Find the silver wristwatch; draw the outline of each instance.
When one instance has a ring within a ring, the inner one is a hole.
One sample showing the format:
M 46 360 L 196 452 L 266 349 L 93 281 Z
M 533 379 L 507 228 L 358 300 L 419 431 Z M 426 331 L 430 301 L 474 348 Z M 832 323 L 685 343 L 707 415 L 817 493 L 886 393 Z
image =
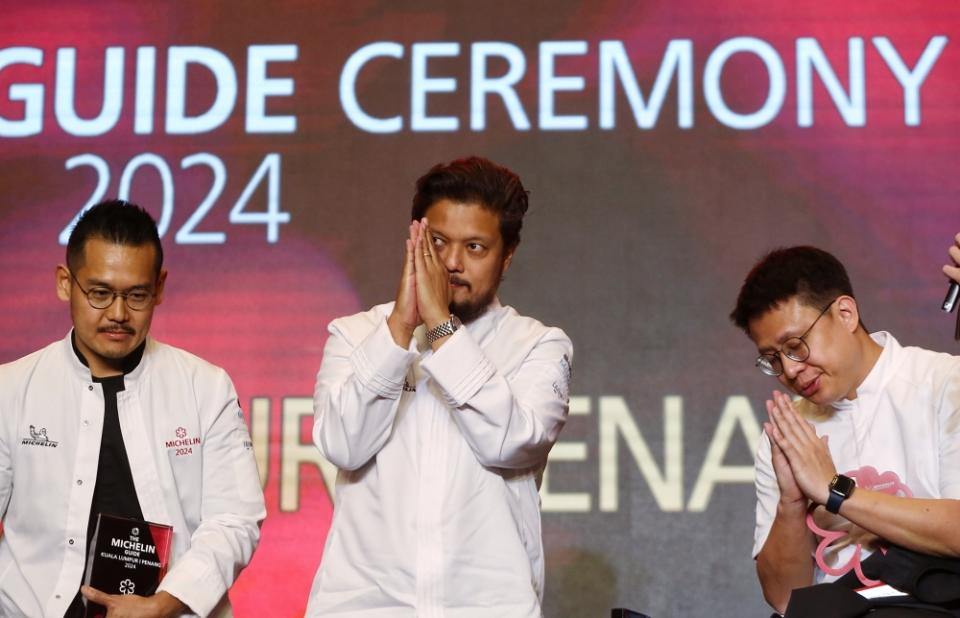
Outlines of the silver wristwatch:
M 432 345 L 436 341 L 446 336 L 451 335 L 459 329 L 462 325 L 462 323 L 458 317 L 452 314 L 448 320 L 427 331 L 426 336 L 428 344 Z

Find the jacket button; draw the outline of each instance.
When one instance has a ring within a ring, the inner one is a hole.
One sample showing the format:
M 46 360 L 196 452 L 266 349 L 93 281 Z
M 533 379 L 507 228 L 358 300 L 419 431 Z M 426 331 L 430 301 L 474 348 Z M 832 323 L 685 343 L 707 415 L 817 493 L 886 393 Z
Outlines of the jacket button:
M 78 486 L 83 484 L 83 483 L 82 479 L 78 479 L 77 482 L 77 484 Z
M 68 542 L 70 545 L 74 545 L 74 539 L 69 539 Z
M 92 391 L 94 387 L 92 386 L 94 385 L 88 385 L 88 390 L 91 391 Z

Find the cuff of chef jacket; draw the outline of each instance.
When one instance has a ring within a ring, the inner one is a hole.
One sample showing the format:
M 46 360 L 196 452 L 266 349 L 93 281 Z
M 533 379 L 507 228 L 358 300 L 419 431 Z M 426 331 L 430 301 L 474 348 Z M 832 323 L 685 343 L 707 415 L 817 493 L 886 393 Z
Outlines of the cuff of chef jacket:
M 496 369 L 466 330 L 461 328 L 456 332 L 429 358 L 421 363 L 421 367 L 440 387 L 448 405 L 454 408 L 460 408 L 475 395 L 495 374 Z
M 356 376 L 361 383 L 384 398 L 395 399 L 400 397 L 408 367 L 416 354 L 398 346 L 391 335 L 386 320 L 383 320 L 350 355 L 350 361 Z
M 216 607 L 226 592 L 220 572 L 216 569 L 209 569 L 200 559 L 193 559 L 189 556 L 185 556 L 166 574 L 156 592 L 164 591 L 172 595 L 188 606 L 193 613 L 199 616 L 208 616 Z

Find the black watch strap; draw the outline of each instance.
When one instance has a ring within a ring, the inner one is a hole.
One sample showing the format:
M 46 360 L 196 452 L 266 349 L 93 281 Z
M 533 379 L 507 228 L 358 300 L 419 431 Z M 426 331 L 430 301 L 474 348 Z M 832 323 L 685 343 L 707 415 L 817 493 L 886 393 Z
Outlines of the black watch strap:
M 828 497 L 825 507 L 829 512 L 836 514 L 839 512 L 840 507 L 847 496 L 842 495 L 831 491 Z

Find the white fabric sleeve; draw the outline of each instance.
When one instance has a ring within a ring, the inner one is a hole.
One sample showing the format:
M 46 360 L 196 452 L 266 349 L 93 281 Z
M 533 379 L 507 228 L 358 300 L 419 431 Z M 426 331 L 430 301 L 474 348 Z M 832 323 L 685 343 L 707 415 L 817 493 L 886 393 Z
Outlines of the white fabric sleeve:
M 205 383 L 196 385 L 201 410 L 209 410 L 211 419 L 203 435 L 202 447 L 203 465 L 201 522 L 191 536 L 189 549 L 173 564 L 157 589 L 172 594 L 201 616 L 209 615 L 224 596 L 242 569 L 248 564 L 259 541 L 261 523 L 267 514 L 250 437 L 231 379 L 219 368 L 213 379 L 206 375 L 201 378 Z
M 960 364 L 958 368 L 949 374 L 938 407 L 940 434 L 940 447 L 939 451 L 940 471 L 940 489 L 942 498 L 960 499 Z
M 385 444 L 391 433 L 407 372 L 416 355 L 395 344 L 384 317 L 379 323 L 358 345 L 352 345 L 335 321 L 330 327 L 330 336 L 326 343 L 314 393 L 314 414 L 313 441 L 327 460 L 343 470 L 354 470 L 368 462 Z
M 12 409 L 5 409 L 6 398 L 0 400 L 0 521 L 6 514 L 13 487 L 13 459 L 11 448 L 14 431 L 11 426 L 15 426 L 16 420 L 18 415 L 14 414 Z
M 752 555 L 754 560 L 762 549 L 772 527 L 777 511 L 777 507 L 780 496 L 776 477 L 772 464 L 772 454 L 770 441 L 766 432 L 762 432 L 757 451 L 755 465 L 755 485 L 757 497 L 756 514 L 756 522 Z
M 523 468 L 543 464 L 565 421 L 568 410 L 572 343 L 562 331 L 553 327 L 547 330 L 520 365 L 508 378 L 500 373 L 465 329 L 460 329 L 420 366 L 439 386 L 448 405 L 455 410 L 453 418 L 479 461 L 484 467 Z

